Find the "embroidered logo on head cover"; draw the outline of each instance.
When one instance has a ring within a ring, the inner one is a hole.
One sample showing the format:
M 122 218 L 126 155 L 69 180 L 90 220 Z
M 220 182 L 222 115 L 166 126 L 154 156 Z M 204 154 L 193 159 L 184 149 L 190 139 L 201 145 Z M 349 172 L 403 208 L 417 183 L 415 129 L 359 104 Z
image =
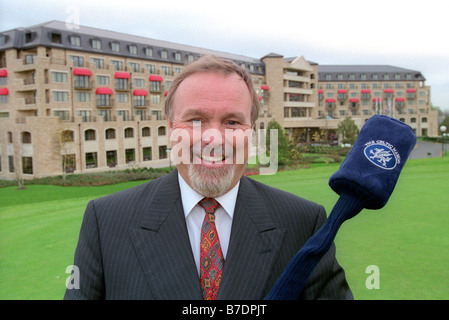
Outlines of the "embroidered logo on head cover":
M 371 141 L 365 144 L 364 154 L 367 159 L 372 163 L 377 166 L 383 169 L 390 170 L 394 169 L 400 162 L 400 157 L 395 147 L 389 143 L 382 140 L 377 140 L 375 141 Z

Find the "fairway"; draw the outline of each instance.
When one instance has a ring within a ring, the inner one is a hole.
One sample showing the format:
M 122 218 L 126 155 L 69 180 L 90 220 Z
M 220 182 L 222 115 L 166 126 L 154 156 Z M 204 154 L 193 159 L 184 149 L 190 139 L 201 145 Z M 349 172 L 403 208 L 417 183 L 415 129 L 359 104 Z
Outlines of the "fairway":
M 338 260 L 345 270 L 348 281 L 356 299 L 449 299 L 449 254 L 449 201 L 449 158 L 412 160 L 407 163 L 389 202 L 382 210 L 364 210 L 357 216 L 343 224 L 336 238 Z M 143 183 L 142 181 L 99 187 L 64 187 L 32 185 L 18 192 L 15 187 L 0 188 L 0 299 L 62 299 L 65 289 L 65 281 L 69 274 L 65 273 L 67 266 L 71 265 L 85 206 L 89 200 Z M 314 168 L 280 172 L 271 176 L 253 176 L 254 179 L 324 205 L 329 214 L 338 197 L 327 184 L 329 178 L 338 168 L 338 164 Z M 365 283 L 370 274 L 366 272 L 367 266 L 378 266 L 380 289 L 368 289 Z

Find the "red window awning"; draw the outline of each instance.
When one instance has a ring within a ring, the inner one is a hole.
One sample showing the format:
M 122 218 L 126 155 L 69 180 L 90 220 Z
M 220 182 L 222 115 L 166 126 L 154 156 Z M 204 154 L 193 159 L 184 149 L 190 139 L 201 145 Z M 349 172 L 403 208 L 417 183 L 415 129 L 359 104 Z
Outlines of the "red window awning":
M 115 78 L 118 79 L 130 79 L 130 73 L 117 71 L 115 74 Z
M 349 99 L 349 101 L 354 103 L 355 102 L 359 102 L 359 99 L 357 98 L 353 98 Z
M 261 101 L 263 98 L 260 96 L 258 96 L 258 100 Z
M 337 91 L 339 92 L 337 93 L 342 94 L 346 94 L 347 92 L 347 90 L 342 89 Z
M 8 74 L 6 69 L 0 69 L 0 77 L 7 77 Z
M 0 95 L 9 95 L 9 91 L 8 88 L 0 88 Z
M 104 87 L 101 87 L 96 89 L 96 94 L 103 95 L 112 95 L 113 93 L 112 89 Z
M 329 103 L 335 103 L 336 101 L 336 100 L 332 98 L 330 98 L 326 99 L 326 102 Z
M 149 78 L 150 81 L 154 81 L 161 82 L 163 81 L 163 78 L 159 75 L 150 75 Z
M 145 90 L 141 89 L 136 89 L 133 91 L 133 95 L 136 96 L 147 96 L 148 94 L 149 93 Z
M 407 89 L 407 93 L 416 93 L 416 89 Z
M 267 85 L 262 85 L 261 88 L 263 90 L 269 90 L 269 86 Z
M 360 92 L 363 94 L 371 93 L 371 90 L 367 89 L 364 89 Z
M 394 100 L 396 101 L 405 101 L 405 98 L 401 97 L 399 97 Z
M 73 70 L 73 74 L 75 75 L 84 76 L 92 76 L 92 73 L 90 69 L 84 68 L 76 68 Z
M 325 92 L 322 90 L 318 90 L 319 95 L 320 94 L 323 94 Z
M 383 100 L 380 98 L 373 98 L 372 102 L 373 101 L 374 102 L 378 102 Z
M 385 88 L 384 93 L 394 93 L 394 90 L 392 89 L 386 89 Z

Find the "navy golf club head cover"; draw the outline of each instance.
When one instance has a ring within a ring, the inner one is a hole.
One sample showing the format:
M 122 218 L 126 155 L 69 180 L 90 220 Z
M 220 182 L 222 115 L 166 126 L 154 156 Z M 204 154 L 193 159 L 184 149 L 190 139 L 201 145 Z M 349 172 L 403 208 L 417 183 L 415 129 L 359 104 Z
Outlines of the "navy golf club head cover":
M 342 223 L 358 214 L 363 209 L 379 209 L 385 206 L 393 191 L 401 171 L 410 153 L 416 145 L 416 137 L 412 129 L 407 125 L 393 118 L 381 115 L 375 115 L 364 124 L 351 150 L 337 171 L 330 177 L 329 186 L 340 196 L 322 227 L 313 235 L 292 259 L 265 299 L 266 300 L 293 300 L 299 298 L 305 286 L 310 275 L 324 254 L 329 250 Z

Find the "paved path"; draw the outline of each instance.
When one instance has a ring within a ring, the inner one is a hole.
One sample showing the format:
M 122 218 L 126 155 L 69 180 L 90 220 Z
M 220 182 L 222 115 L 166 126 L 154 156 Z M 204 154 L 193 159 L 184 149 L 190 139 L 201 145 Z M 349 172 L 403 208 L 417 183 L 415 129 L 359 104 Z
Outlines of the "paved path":
M 416 146 L 411 153 L 409 159 L 427 158 L 430 157 L 439 157 L 441 156 L 442 146 L 440 143 L 436 143 L 427 141 L 418 141 Z M 444 150 L 447 151 L 449 150 L 449 143 L 445 143 L 444 146 Z

